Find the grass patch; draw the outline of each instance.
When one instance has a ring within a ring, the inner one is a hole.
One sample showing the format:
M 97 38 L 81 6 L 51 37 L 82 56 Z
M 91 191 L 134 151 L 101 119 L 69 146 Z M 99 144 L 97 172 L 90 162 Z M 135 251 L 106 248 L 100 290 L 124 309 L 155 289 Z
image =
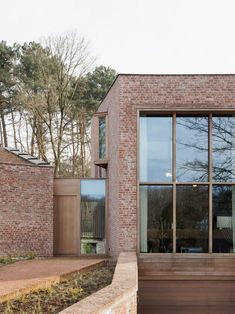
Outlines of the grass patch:
M 29 260 L 34 259 L 38 256 L 35 253 L 30 251 L 31 252 L 29 252 L 25 255 L 24 256 L 12 255 L 11 254 L 4 256 L 0 256 L 0 266 L 1 266 L 13 263 L 20 260 Z
M 18 313 L 23 314 L 36 314 L 43 313 L 52 314 L 57 313 L 95 292 L 110 284 L 112 280 L 114 269 L 113 267 L 104 266 L 91 271 L 73 275 L 70 279 L 64 281 L 36 291 L 28 294 L 25 294 L 15 299 L 6 302 L 0 303 L 0 313 L 9 314 Z

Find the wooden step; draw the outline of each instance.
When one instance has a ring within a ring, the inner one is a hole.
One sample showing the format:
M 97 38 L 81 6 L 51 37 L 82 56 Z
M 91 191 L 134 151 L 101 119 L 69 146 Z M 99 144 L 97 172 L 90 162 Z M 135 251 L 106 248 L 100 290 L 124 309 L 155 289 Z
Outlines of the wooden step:
M 182 280 L 186 281 L 190 280 L 201 281 L 205 280 L 210 281 L 235 281 L 235 276 L 233 272 L 233 276 L 229 275 L 223 276 L 215 274 L 217 275 L 200 275 L 190 274 L 188 275 L 184 274 L 174 275 L 176 274 L 159 275 L 139 276 L 139 281 L 147 280 L 148 281 L 153 281 L 157 280 L 159 281 L 166 280 L 171 281 L 176 280 Z
M 175 276 L 184 275 L 213 276 L 235 276 L 235 257 L 219 257 L 203 256 L 204 257 L 197 256 L 179 256 L 169 255 L 171 256 L 140 257 L 138 260 L 138 271 L 140 277 L 147 276 L 158 276 L 177 275 Z
M 156 306 L 138 306 L 138 314 L 234 314 L 235 312 L 235 307 L 234 303 L 224 303 L 226 304 L 216 305 L 205 305 L 181 306 L 173 305 L 175 306 L 170 306 L 166 305 L 162 306 L 158 306 L 156 310 Z

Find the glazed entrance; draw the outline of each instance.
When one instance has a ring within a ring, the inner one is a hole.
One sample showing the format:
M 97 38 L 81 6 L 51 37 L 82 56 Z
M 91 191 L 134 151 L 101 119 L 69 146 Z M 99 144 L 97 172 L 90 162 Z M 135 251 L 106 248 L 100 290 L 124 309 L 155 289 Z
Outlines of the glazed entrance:
M 58 178 L 54 180 L 54 254 L 59 255 L 101 254 L 105 254 L 106 252 L 105 218 L 106 214 L 106 183 L 104 179 L 72 179 Z

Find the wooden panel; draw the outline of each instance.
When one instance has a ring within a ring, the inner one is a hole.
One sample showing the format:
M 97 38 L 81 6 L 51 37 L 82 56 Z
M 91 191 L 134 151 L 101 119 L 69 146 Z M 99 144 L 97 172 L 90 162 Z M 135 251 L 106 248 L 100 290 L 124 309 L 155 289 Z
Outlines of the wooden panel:
M 235 313 L 235 256 L 189 255 L 173 255 L 153 256 L 140 256 L 138 261 L 139 281 L 139 289 L 138 294 L 139 298 L 138 313 L 155 313 L 159 314 L 164 313 L 179 313 L 183 314 L 194 313 L 217 313 L 226 314 Z
M 80 225 L 78 200 L 78 196 L 54 196 L 54 242 L 55 240 L 54 252 L 55 254 L 72 255 L 76 255 L 79 253 L 80 243 L 79 238 L 80 240 Z
M 62 196 L 69 195 L 79 195 L 80 193 L 80 184 L 79 179 L 61 179 L 57 178 L 59 179 L 54 179 L 54 195 L 64 195 Z

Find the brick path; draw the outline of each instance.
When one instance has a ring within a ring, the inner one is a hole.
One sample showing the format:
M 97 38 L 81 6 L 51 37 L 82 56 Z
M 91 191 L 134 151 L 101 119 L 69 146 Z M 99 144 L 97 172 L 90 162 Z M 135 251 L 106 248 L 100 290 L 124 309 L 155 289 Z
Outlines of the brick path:
M 10 299 L 20 294 L 28 292 L 38 288 L 43 287 L 54 282 L 59 282 L 61 278 L 68 276 L 75 272 L 87 270 L 95 267 L 97 265 L 102 264 L 106 261 L 104 259 L 92 258 L 51 258 L 49 259 L 20 261 L 13 264 L 8 265 L 0 267 L 0 302 L 6 300 Z

